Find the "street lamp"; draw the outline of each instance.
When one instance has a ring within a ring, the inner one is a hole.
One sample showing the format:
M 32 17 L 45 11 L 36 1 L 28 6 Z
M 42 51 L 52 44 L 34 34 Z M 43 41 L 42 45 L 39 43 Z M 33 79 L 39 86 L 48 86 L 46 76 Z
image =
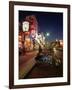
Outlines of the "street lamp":
M 28 21 L 24 21 L 22 25 L 23 31 L 25 32 L 29 30 L 29 22 Z
M 50 32 L 49 34 L 47 31 L 46 36 L 50 36 Z
M 28 21 L 24 21 L 22 24 L 22 28 L 24 33 L 24 42 L 23 40 L 24 48 L 24 53 L 25 51 L 25 32 L 28 32 L 29 28 L 29 22 Z
M 49 40 L 48 38 L 50 35 L 49 31 L 48 33 L 47 31 L 45 35 L 46 37 L 46 42 L 45 40 L 46 46 L 47 49 L 49 44 L 49 43 L 48 39 Z

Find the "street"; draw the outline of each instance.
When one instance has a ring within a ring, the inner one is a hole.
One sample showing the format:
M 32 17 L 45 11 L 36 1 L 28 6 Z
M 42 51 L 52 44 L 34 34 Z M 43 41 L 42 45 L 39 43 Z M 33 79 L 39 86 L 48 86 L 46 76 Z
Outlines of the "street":
M 25 78 L 45 78 L 49 77 L 47 78 L 54 77 L 62 77 L 63 76 L 62 73 L 62 66 L 57 67 L 48 65 L 46 64 L 39 65 L 41 64 L 37 65 L 36 64 L 30 72 L 29 72 Z
M 26 78 L 39 78 L 52 77 L 62 77 L 63 75 L 63 66 L 61 63 L 59 66 L 55 66 L 54 64 L 49 65 L 48 63 L 37 63 L 35 59 L 36 55 L 37 55 L 38 51 L 31 51 L 33 52 L 28 52 L 24 55 L 20 56 L 19 65 L 19 79 Z M 60 53 L 58 53 L 60 51 L 57 51 L 57 56 L 58 55 L 60 55 Z

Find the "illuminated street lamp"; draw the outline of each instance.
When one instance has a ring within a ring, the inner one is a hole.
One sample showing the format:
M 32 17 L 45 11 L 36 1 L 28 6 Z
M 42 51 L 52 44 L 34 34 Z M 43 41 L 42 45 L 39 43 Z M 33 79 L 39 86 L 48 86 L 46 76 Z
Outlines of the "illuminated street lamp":
M 24 21 L 22 25 L 23 31 L 25 32 L 29 30 L 29 22 L 28 21 Z
M 46 48 L 48 48 L 49 43 L 48 39 L 49 41 L 48 36 L 49 38 L 50 34 L 49 32 L 46 32 L 45 37 L 46 35 L 45 45 L 46 43 Z
M 28 21 L 24 21 L 22 24 L 22 28 L 24 33 L 24 39 L 23 44 L 25 45 L 25 32 L 28 32 L 29 28 L 29 22 Z M 25 46 L 24 47 L 24 52 L 25 50 Z
M 47 31 L 46 36 L 50 36 L 50 32 L 49 34 Z

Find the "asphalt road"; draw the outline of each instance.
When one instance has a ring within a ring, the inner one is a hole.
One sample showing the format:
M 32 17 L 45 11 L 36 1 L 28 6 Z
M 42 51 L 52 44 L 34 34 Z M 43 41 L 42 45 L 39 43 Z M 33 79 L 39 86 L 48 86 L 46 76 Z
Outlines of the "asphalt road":
M 62 77 L 63 75 L 63 70 L 62 65 L 58 66 L 51 65 L 45 64 L 36 64 L 32 69 L 26 76 L 25 78 L 44 78 L 48 77 L 46 78 L 50 77 L 48 78 L 53 77 Z
M 23 77 L 21 77 L 25 79 L 29 78 L 27 79 L 32 78 L 47 78 L 50 77 L 48 78 L 53 77 L 62 77 L 63 75 L 63 65 L 61 64 L 60 66 L 56 66 L 52 64 L 53 65 L 50 65 L 47 63 L 40 64 L 36 63 L 35 64 L 29 71 L 26 69 L 28 73 Z M 24 55 L 20 56 L 19 65 L 19 72 L 23 72 L 20 70 L 24 70 L 22 69 L 26 68 L 26 63 L 32 59 L 32 58 L 36 56 L 38 52 L 36 51 L 32 51 L 34 52 L 29 52 Z M 32 60 L 34 60 L 33 63 L 35 62 L 35 59 Z

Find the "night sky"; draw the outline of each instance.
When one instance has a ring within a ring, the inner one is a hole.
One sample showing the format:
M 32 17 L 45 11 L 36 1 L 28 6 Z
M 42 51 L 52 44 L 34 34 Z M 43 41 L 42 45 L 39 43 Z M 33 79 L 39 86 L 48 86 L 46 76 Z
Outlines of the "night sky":
M 51 36 L 47 37 L 48 41 L 53 41 L 57 39 L 63 39 L 63 13 L 59 13 L 47 12 L 43 12 L 29 11 L 19 11 L 19 22 L 22 23 L 24 21 L 25 17 L 31 15 L 35 15 L 38 23 L 38 30 L 39 32 L 43 32 L 45 34 L 47 32 L 51 33 L 50 34 L 50 35 Z

